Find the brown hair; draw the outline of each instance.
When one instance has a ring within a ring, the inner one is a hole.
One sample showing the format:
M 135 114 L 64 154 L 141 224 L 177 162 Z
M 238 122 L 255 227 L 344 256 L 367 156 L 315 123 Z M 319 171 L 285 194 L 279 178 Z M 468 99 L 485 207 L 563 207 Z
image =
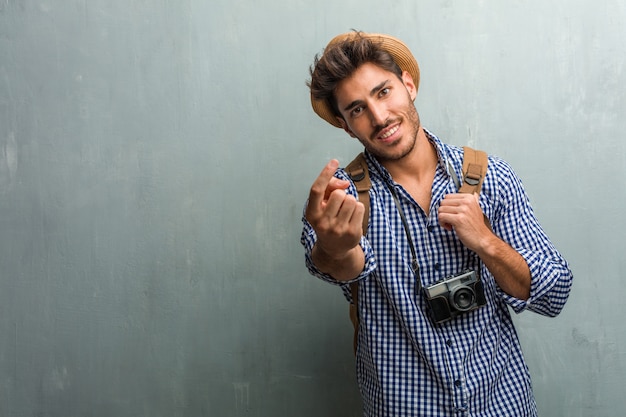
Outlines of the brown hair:
M 310 68 L 311 80 L 306 84 L 310 88 L 312 97 L 316 100 L 324 100 L 337 116 L 342 117 L 337 107 L 335 91 L 338 84 L 343 80 L 349 77 L 362 65 L 366 63 L 371 63 L 395 74 L 401 79 L 402 71 L 391 55 L 376 42 L 371 39 L 361 36 L 361 32 L 355 32 L 353 36 L 331 45 L 327 46 L 322 55 L 318 54 L 314 57 L 314 62 Z

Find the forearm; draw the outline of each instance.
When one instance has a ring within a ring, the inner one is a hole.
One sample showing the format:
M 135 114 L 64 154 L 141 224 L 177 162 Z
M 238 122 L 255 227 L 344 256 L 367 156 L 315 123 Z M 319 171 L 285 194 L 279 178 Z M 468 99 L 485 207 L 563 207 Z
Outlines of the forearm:
M 359 244 L 344 254 L 334 254 L 326 252 L 316 244 L 313 248 L 311 254 L 311 259 L 319 271 L 329 275 L 339 281 L 348 281 L 357 277 L 363 271 L 365 263 L 365 256 L 363 250 Z
M 506 293 L 520 300 L 528 300 L 530 296 L 531 284 L 531 277 L 530 270 L 524 258 L 514 249 L 508 244 L 493 234 L 486 238 L 481 248 L 477 252 L 484 264 L 494 277 L 499 287 Z

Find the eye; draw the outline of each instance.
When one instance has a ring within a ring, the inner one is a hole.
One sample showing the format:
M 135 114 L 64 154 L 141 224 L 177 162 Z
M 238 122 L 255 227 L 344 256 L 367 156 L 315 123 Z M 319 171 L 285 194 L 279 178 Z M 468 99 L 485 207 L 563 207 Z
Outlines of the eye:
M 384 87 L 386 88 L 382 88 L 379 93 L 379 97 L 383 97 L 389 94 L 390 92 L 390 88 L 388 87 Z
M 357 106 L 352 109 L 350 113 L 352 117 L 356 117 L 362 113 L 364 109 L 364 107 L 362 106 Z

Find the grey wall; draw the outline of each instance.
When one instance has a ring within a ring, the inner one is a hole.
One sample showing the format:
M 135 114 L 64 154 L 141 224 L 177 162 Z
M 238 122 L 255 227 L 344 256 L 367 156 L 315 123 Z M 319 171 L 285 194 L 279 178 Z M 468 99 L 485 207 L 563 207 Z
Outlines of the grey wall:
M 571 263 L 576 278 L 570 301 L 560 318 L 549 319 L 524 312 L 517 319 L 542 416 L 614 416 L 624 412 L 626 371 L 624 219 L 626 163 L 626 47 L 626 6 L 622 0 L 485 1 L 279 1 L 0 0 L 0 416 L 358 416 L 359 400 L 354 380 L 347 308 L 338 290 L 307 275 L 299 242 L 301 208 L 312 180 L 331 156 L 346 162 L 360 149 L 352 139 L 313 116 L 304 84 L 312 57 L 336 34 L 353 28 L 391 33 L 405 40 L 414 50 L 423 71 L 417 104 L 423 123 L 447 142 L 484 148 L 509 160 L 524 180 L 542 224 Z

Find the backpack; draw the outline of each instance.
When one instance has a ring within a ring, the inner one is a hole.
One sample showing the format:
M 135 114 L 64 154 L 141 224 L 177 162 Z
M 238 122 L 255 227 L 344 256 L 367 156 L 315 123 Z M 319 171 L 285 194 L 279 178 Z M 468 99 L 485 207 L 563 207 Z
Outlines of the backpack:
M 463 172 L 463 181 L 461 184 L 452 169 L 451 172 L 455 181 L 460 187 L 458 193 L 480 193 L 483 181 L 487 171 L 488 161 L 487 154 L 483 151 L 473 149 L 469 147 L 463 147 L 464 152 L 462 174 Z M 346 166 L 345 170 L 354 183 L 357 191 L 359 200 L 364 204 L 365 208 L 363 220 L 363 236 L 367 234 L 369 219 L 369 212 L 370 206 L 369 191 L 371 188 L 371 183 L 368 169 L 364 153 L 360 153 L 351 163 Z M 355 353 L 357 348 L 359 324 L 358 309 L 358 282 L 355 282 L 350 285 L 352 300 L 349 307 L 349 316 L 354 328 L 353 348 Z M 485 221 L 488 226 L 489 222 L 485 215 Z

